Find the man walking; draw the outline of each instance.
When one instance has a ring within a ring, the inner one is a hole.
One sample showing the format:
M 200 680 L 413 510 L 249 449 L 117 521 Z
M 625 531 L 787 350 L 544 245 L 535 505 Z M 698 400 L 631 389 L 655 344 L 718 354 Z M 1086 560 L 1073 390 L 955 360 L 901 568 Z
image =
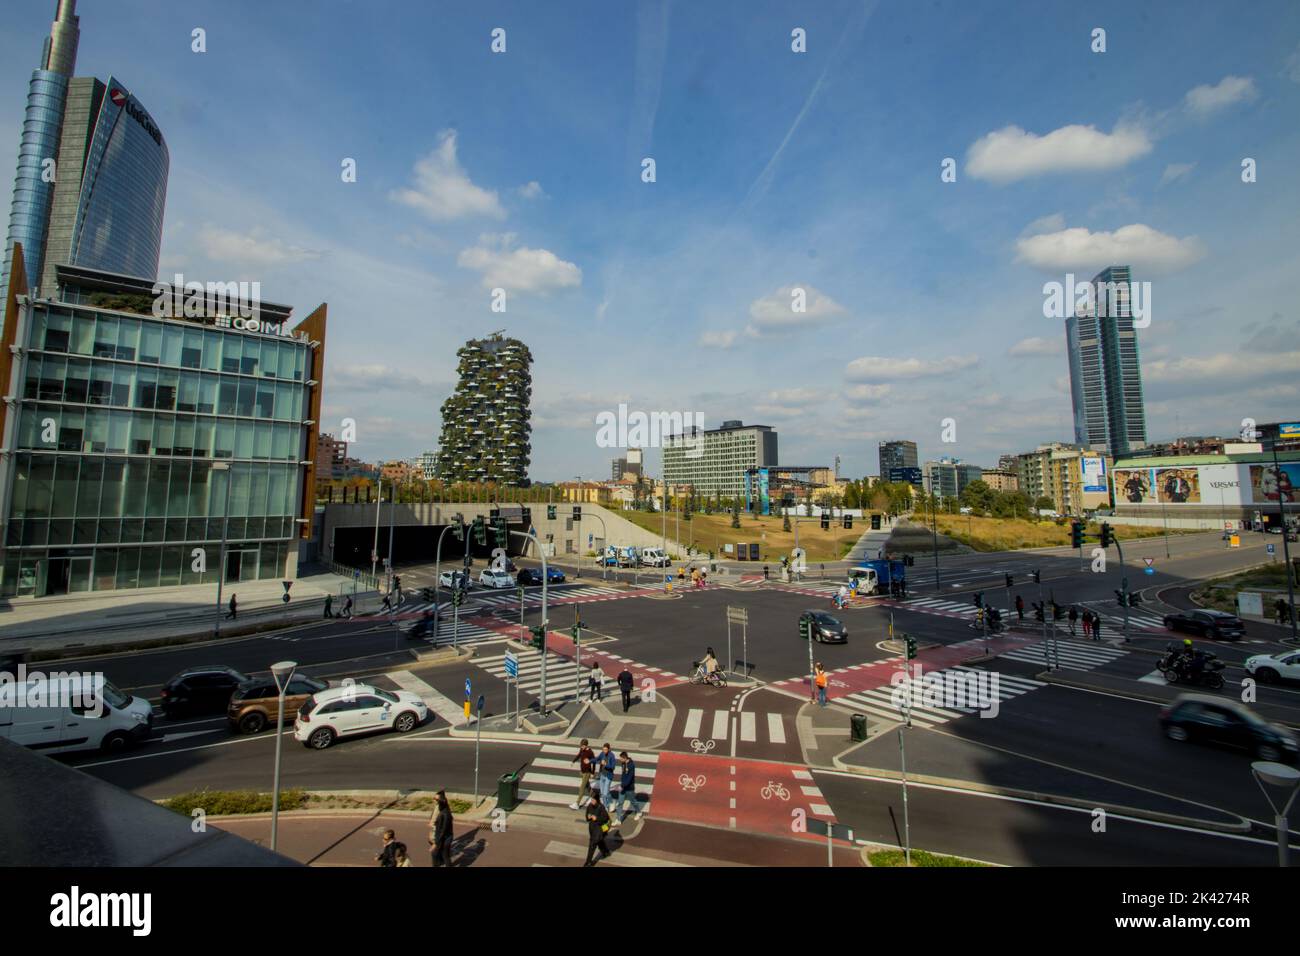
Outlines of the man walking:
M 233 593 L 228 604 L 229 612 L 227 618 L 231 620 L 235 620 L 237 615 L 237 595 Z
M 381 851 L 374 857 L 380 867 L 396 867 L 395 855 L 398 847 L 403 847 L 395 838 L 395 831 L 391 829 L 384 829 L 382 836 L 382 844 Z
M 593 792 L 587 804 L 586 820 L 588 824 L 589 838 L 589 847 L 584 867 L 593 866 L 596 849 L 600 850 L 602 860 L 607 858 L 612 854 L 606 843 L 606 835 L 610 828 L 610 819 L 608 813 L 597 795 Z
M 351 619 L 353 606 L 353 598 L 349 595 L 346 599 L 344 607 L 339 616 L 346 619 Z
M 620 690 L 623 712 L 627 713 L 630 707 L 632 690 L 634 681 L 632 674 L 625 665 L 623 669 L 617 676 L 617 683 Z
M 444 790 L 438 790 L 437 795 L 437 807 L 432 821 L 429 839 L 433 867 L 451 867 L 451 843 L 453 836 L 453 816 Z
M 612 800 L 611 791 L 617 760 L 610 745 L 607 741 L 603 746 L 600 754 L 596 756 L 595 763 L 599 773 L 599 792 L 601 804 L 606 807 L 612 806 Z
M 1101 621 L 1099 615 L 1094 611 L 1091 616 L 1092 638 L 1095 641 L 1100 642 L 1101 638 Z
M 1023 598 L 1017 593 L 1015 600 L 1015 608 L 1020 622 L 1023 622 L 1024 618 L 1024 605 Z
M 332 595 L 328 594 L 327 593 L 324 604 L 324 618 L 329 619 L 333 617 L 332 608 Z
M 598 663 L 592 662 L 589 674 L 589 700 L 601 700 L 603 687 L 603 672 Z
M 386 594 L 385 595 L 383 601 L 383 610 L 386 612 L 391 613 L 393 609 L 392 598 L 391 592 Z
M 614 805 L 617 817 L 612 826 L 620 826 L 626 817 L 629 808 L 640 818 L 635 791 L 635 763 L 625 750 L 619 753 L 619 761 L 621 765 L 619 796 Z
M 590 793 L 590 787 L 593 768 L 594 753 L 591 749 L 587 739 L 583 739 L 577 754 L 571 759 L 571 763 L 579 762 L 581 778 L 578 795 L 574 803 L 570 804 L 570 809 L 576 810 L 581 809 L 582 804 L 588 797 Z
M 763 567 L 763 577 L 765 582 L 769 581 L 769 566 L 765 564 Z
M 1278 624 L 1284 624 L 1288 623 L 1288 618 L 1287 614 L 1288 608 L 1287 601 L 1279 597 L 1275 603 L 1275 611 Z
M 1077 606 L 1072 604 L 1069 609 L 1068 616 L 1069 625 L 1071 636 L 1075 636 L 1075 628 L 1078 617 L 1078 613 Z

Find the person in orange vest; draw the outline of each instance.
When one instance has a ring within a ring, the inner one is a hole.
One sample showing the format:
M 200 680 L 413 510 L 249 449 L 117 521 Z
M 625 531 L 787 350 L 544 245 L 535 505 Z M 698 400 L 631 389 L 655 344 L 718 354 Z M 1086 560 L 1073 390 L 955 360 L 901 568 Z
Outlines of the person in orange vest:
M 823 707 L 827 706 L 827 691 L 829 676 L 825 670 L 821 662 L 817 662 L 815 666 L 814 685 L 815 683 L 818 704 Z

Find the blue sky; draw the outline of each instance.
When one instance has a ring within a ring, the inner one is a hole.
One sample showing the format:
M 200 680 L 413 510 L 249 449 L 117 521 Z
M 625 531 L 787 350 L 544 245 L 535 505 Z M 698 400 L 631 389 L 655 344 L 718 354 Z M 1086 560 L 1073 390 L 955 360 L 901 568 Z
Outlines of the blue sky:
M 652 3 L 150 2 L 82 0 L 78 75 L 119 76 L 156 118 L 172 153 L 161 273 L 261 281 L 264 296 L 306 314 L 322 300 L 331 306 L 323 427 L 355 417 L 361 458 L 412 456 L 436 445 L 440 405 L 454 382 L 455 349 L 467 338 L 502 328 L 529 343 L 534 355 L 534 479 L 606 474 L 616 450 L 596 447 L 596 413 L 617 408 L 701 412 L 708 426 L 736 418 L 777 427 L 783 463 L 828 464 L 838 454 L 848 476 L 876 473 L 879 440 L 912 437 L 926 457 L 950 453 L 989 467 L 998 455 L 1072 437 L 1063 322 L 1042 316 L 1042 283 L 1117 262 L 1152 284 L 1152 325 L 1139 332 L 1151 438 L 1236 431 L 1245 416 L 1261 422 L 1300 418 L 1300 128 L 1300 9 L 1293 3 L 1206 3 L 1092 4 L 1086 14 L 1067 3 Z M 15 157 L 27 80 L 54 12 L 54 0 L 22 0 L 0 39 L 0 127 Z M 507 289 L 507 313 L 490 312 L 490 288 Z M 957 443 L 940 443 L 941 420 L 957 420 Z M 790 311 L 790 289 L 807 290 L 807 312 Z M 1242 158 L 1257 161 L 1257 182 L 1241 182 Z M 206 29 L 207 53 L 191 52 L 193 28 Z M 506 53 L 491 53 L 491 30 L 506 30 Z M 807 53 L 791 52 L 792 29 L 806 30 Z M 957 182 L 940 182 L 944 158 L 956 159 Z M 641 182 L 642 158 L 655 159 L 657 182 Z M 357 160 L 357 182 L 341 181 L 343 158 Z M 1093 28 L 1106 29 L 1106 53 L 1091 52 Z

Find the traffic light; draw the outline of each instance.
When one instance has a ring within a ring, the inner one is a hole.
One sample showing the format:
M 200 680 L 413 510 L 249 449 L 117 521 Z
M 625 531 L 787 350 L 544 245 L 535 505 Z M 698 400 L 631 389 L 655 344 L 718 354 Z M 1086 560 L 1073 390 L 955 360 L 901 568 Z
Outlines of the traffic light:
M 1112 532 L 1109 523 L 1102 523 L 1100 530 L 1099 544 L 1104 549 L 1109 547 L 1113 540 Z
M 1005 584 L 1008 589 L 1013 587 L 1014 582 L 1013 575 L 1009 573 L 1005 573 Z
M 393 586 L 395 590 L 400 591 L 401 585 L 401 580 L 400 575 L 393 575 Z
M 1140 606 L 1142 602 L 1141 596 L 1138 592 L 1133 592 L 1128 595 L 1129 607 L 1136 607 Z
M 851 529 L 853 521 L 853 516 L 849 514 L 845 514 L 843 517 L 843 527 L 846 529 Z
M 799 634 L 801 639 L 808 640 L 810 639 L 811 622 L 807 616 L 802 616 L 799 620 Z
M 978 608 L 983 606 L 983 601 L 982 592 L 977 591 L 973 595 L 973 605 Z
M 1041 578 L 1039 570 L 1035 570 L 1031 572 L 1032 580 L 1036 583 L 1041 583 Z
M 557 509 L 555 505 L 547 505 L 547 520 L 556 520 L 557 514 Z
M 917 655 L 917 644 L 915 638 L 909 634 L 904 635 L 906 659 L 909 661 L 914 659 Z
M 572 520 L 576 522 L 581 520 L 581 507 L 576 505 L 573 507 Z
M 545 646 L 545 626 L 537 625 L 529 628 L 531 634 L 531 638 L 529 644 L 535 649 L 540 650 L 544 650 Z
M 492 521 L 493 542 L 496 547 L 505 548 L 508 542 L 508 533 L 505 520 L 495 517 Z
M 500 517 L 500 509 L 497 507 L 492 507 L 489 512 L 489 516 L 492 521 L 494 521 Z
M 475 516 L 473 523 L 473 532 L 475 541 L 480 545 L 486 546 L 487 542 L 487 526 L 482 516 Z
M 1118 606 L 1123 607 L 1127 606 L 1124 592 L 1120 589 L 1113 589 L 1116 596 Z
M 453 535 L 457 540 L 463 542 L 465 538 L 465 524 L 463 516 L 459 513 L 455 516 L 455 520 L 451 527 Z
M 1037 621 L 1041 622 L 1045 622 L 1045 614 L 1043 604 L 1040 602 L 1033 602 L 1034 613 Z
M 521 518 L 522 522 L 526 528 L 531 527 L 531 509 L 527 507 L 523 507 L 521 510 Z
M 459 588 L 456 588 L 452 594 L 452 602 L 454 607 L 458 607 L 462 604 L 464 595 L 463 591 Z
M 830 525 L 830 517 L 827 512 L 823 511 L 820 516 L 820 524 L 822 530 L 828 530 Z

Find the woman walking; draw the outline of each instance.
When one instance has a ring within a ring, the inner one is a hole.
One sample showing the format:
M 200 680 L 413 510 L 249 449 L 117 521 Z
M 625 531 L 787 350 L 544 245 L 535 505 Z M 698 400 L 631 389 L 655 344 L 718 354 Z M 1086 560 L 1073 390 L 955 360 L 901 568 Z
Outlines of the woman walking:
M 451 866 L 451 843 L 453 836 L 453 818 L 451 809 L 444 790 L 438 790 L 437 795 L 437 807 L 431 819 L 429 841 L 433 867 Z

